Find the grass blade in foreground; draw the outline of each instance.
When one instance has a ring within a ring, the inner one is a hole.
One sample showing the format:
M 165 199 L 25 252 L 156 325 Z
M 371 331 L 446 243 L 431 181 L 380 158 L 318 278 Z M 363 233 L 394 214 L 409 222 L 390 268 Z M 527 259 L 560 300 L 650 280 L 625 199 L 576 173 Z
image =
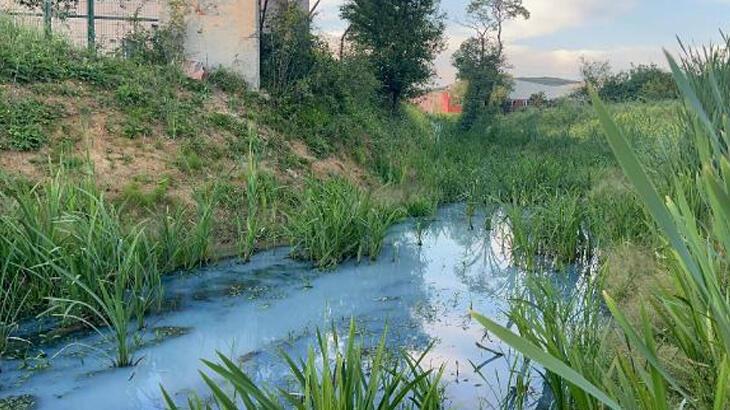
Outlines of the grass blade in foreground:
M 617 410 L 621 408 L 618 403 L 611 399 L 607 394 L 584 378 L 584 377 L 553 356 L 545 352 L 530 342 L 521 337 L 516 335 L 506 328 L 489 319 L 475 312 L 471 312 L 472 317 L 487 329 L 493 333 L 500 339 L 521 353 L 539 363 L 548 370 L 562 377 L 571 383 L 577 386 L 610 408 Z

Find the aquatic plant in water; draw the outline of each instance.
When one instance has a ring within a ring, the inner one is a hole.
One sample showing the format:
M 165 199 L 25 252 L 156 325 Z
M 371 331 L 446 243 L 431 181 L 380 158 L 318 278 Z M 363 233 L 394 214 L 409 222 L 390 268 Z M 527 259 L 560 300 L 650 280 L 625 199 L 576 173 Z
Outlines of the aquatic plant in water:
M 20 316 L 29 294 L 29 290 L 23 289 L 22 276 L 18 270 L 13 264 L 14 258 L 9 254 L 0 253 L 0 359 L 6 351 L 10 341 L 17 340 L 12 336 L 17 329 Z M 8 245 L 0 247 L 0 251 L 14 252 L 14 247 L 7 238 L 1 237 L 0 241 Z
M 296 207 L 297 211 L 288 215 L 287 229 L 294 256 L 314 261 L 320 269 L 329 269 L 348 258 L 377 257 L 382 247 L 386 229 L 404 214 L 399 208 L 391 208 L 375 203 L 370 196 L 343 179 L 332 179 L 324 182 L 311 181 Z
M 340 341 L 336 329 L 332 330 L 332 346 L 327 336 L 318 331 L 318 354 L 311 347 L 306 359 L 298 361 L 282 352 L 282 359 L 288 364 L 294 384 L 294 389 L 269 389 L 259 386 L 230 359 L 219 353 L 220 364 L 204 360 L 205 365 L 224 383 L 217 382 L 213 377 L 201 372 L 201 376 L 210 390 L 212 400 L 218 408 L 233 409 L 239 408 L 281 410 L 288 408 L 304 409 L 419 409 L 434 410 L 442 408 L 442 388 L 440 384 L 443 370 L 423 370 L 422 363 L 427 351 L 416 358 L 403 352 L 400 357 L 392 357 L 387 351 L 383 334 L 377 348 L 368 356 L 357 341 L 354 319 L 350 325 L 349 333 L 344 350 L 340 348 Z M 196 396 L 188 398 L 188 408 L 193 409 L 213 409 L 213 404 Z M 167 407 L 172 410 L 180 408 L 163 387 L 162 391 Z M 336 354 L 330 356 L 334 348 Z
M 139 303 L 144 301 L 130 285 L 136 275 L 145 270 L 139 258 L 135 256 L 135 250 L 139 245 L 143 232 L 133 233 L 134 237 L 129 246 L 129 253 L 121 262 L 115 275 L 108 278 L 98 278 L 93 288 L 83 282 L 73 273 L 54 261 L 49 262 L 59 275 L 74 283 L 77 288 L 87 296 L 83 300 L 59 297 L 48 297 L 51 305 L 46 313 L 59 317 L 65 320 L 69 319 L 78 321 L 94 330 L 115 346 L 115 356 L 112 361 L 116 367 L 126 367 L 134 364 L 132 350 L 131 329 L 134 316 L 139 314 Z

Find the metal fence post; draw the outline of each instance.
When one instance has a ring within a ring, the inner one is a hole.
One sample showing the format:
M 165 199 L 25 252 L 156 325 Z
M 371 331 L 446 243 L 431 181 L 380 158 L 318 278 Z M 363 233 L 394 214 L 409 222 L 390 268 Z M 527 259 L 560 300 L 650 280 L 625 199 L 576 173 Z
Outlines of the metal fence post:
M 87 45 L 89 50 L 93 52 L 95 49 L 96 32 L 95 27 L 95 19 L 94 4 L 95 0 L 87 0 Z
M 43 0 L 43 14 L 44 30 L 46 37 L 50 37 L 52 33 L 52 0 Z

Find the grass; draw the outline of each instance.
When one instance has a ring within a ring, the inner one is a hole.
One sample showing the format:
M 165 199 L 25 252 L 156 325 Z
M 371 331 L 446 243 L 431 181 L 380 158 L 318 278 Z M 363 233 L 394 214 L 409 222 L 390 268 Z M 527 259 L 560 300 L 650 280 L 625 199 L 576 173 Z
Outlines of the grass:
M 228 388 L 202 371 L 201 376 L 209 388 L 214 402 L 218 408 L 234 409 L 238 408 L 279 410 L 287 408 L 310 409 L 442 409 L 442 400 L 440 382 L 444 370 L 423 370 L 422 365 L 425 354 L 415 358 L 403 352 L 400 357 L 393 357 L 386 348 L 384 335 L 374 351 L 368 356 L 356 336 L 356 329 L 353 320 L 343 349 L 335 329 L 332 333 L 333 343 L 328 342 L 329 336 L 318 332 L 318 352 L 311 348 L 305 361 L 297 361 L 282 352 L 282 360 L 288 364 L 294 384 L 289 388 L 268 389 L 260 387 L 230 359 L 219 353 L 220 363 L 203 361 L 216 377 L 223 380 Z M 188 399 L 188 409 L 209 409 L 214 407 L 196 397 Z M 179 409 L 169 394 L 163 389 L 163 395 L 169 409 Z
M 110 203 L 95 186 L 92 176 L 75 177 L 61 168 L 53 178 L 32 187 L 14 183 L 3 201 L 6 211 L 0 219 L 0 232 L 4 233 L 0 254 L 5 255 L 2 274 L 3 288 L 12 293 L 3 302 L 3 341 L 7 340 L 17 320 L 40 311 L 57 316 L 66 324 L 78 321 L 109 338 L 116 347 L 115 366 L 132 365 L 131 344 L 132 330 L 143 328 L 145 315 L 160 304 L 162 294 L 161 275 L 174 269 L 197 266 L 211 257 L 210 244 L 214 198 L 201 196 L 196 220 L 189 221 L 185 212 L 171 213 L 164 216 L 160 228 L 146 220 L 131 225 L 123 221 L 119 208 Z
M 293 254 L 297 257 L 313 261 L 320 269 L 329 269 L 349 258 L 356 258 L 360 260 L 364 257 L 376 258 L 381 250 L 386 229 L 396 221 L 403 213 L 401 209 L 394 209 L 374 204 L 371 196 L 342 179 L 334 179 L 321 183 L 312 181 L 304 192 L 296 212 L 289 215 L 288 234 L 293 247 Z
M 0 265 L 0 354 L 0 358 L 8 349 L 10 341 L 18 340 L 13 336 L 16 330 L 28 296 L 28 292 L 24 290 L 22 281 L 14 277 L 14 266 L 12 265 L 14 258 L 11 254 L 2 254 Z M 1 248 L 7 252 L 13 252 L 14 246 L 10 244 Z M 2 238 L 2 241 L 8 241 L 8 238 Z
M 726 407 L 729 395 L 730 309 L 726 279 L 729 240 L 727 224 L 730 199 L 727 181 L 730 165 L 726 157 L 727 136 L 720 132 L 722 115 L 729 110 L 720 90 L 728 84 L 727 51 L 709 49 L 703 54 L 688 52 L 682 70 L 672 57 L 668 57 L 686 106 L 686 127 L 696 158 L 673 175 L 664 175 L 674 182 L 664 200 L 657 189 L 662 185 L 651 178 L 656 169 L 631 147 L 625 128 L 617 124 L 605 105 L 594 95 L 593 102 L 612 149 L 655 224 L 657 233 L 669 248 L 665 265 L 670 280 L 665 288 L 660 287 L 640 310 L 639 317 L 631 320 L 610 294 L 604 293 L 605 303 L 612 316 L 612 325 L 624 341 L 628 354 L 618 354 L 597 370 L 592 366 L 586 368 L 585 363 L 601 363 L 612 356 L 568 341 L 572 355 L 566 355 L 539 340 L 550 335 L 570 337 L 571 331 L 520 326 L 520 337 L 486 318 L 473 314 L 485 326 L 516 349 L 545 367 L 552 383 L 569 389 L 566 398 L 580 403 L 580 408 L 672 408 L 685 406 L 720 409 Z M 516 317 L 529 317 L 538 308 L 547 324 L 560 324 L 552 315 L 560 310 L 543 301 L 526 310 L 512 310 Z
M 260 200 L 258 168 L 256 158 L 253 149 L 253 138 L 251 138 L 249 149 L 247 162 L 246 183 L 246 195 L 247 211 L 245 217 L 245 227 L 240 215 L 237 220 L 239 241 L 238 246 L 240 256 L 245 262 L 249 262 L 256 248 L 256 241 L 260 233 L 259 223 L 259 204 Z

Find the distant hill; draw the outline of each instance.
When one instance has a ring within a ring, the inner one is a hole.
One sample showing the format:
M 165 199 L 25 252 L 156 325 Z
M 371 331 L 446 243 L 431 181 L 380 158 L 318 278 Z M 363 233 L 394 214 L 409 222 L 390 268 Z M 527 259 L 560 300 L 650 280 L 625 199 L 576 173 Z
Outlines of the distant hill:
M 580 81 L 564 79 L 555 77 L 549 77 L 546 76 L 542 77 L 518 77 L 514 79 L 516 80 L 548 86 L 558 87 L 559 86 L 573 85 L 580 84 Z

